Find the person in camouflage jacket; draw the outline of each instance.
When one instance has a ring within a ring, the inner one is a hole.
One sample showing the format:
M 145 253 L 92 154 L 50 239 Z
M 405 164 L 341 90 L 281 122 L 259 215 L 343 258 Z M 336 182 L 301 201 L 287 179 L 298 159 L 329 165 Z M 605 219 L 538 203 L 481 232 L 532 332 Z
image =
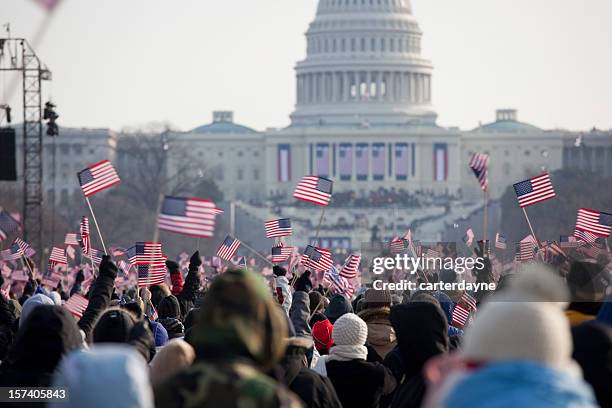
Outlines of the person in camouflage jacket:
M 170 377 L 155 388 L 155 405 L 159 407 L 175 407 L 286 408 L 302 407 L 302 403 L 292 392 L 264 373 L 270 371 L 281 359 L 285 351 L 284 337 L 287 332 L 286 320 L 260 276 L 245 270 L 230 270 L 218 277 L 205 296 L 191 340 L 196 352 L 196 360 L 192 366 Z

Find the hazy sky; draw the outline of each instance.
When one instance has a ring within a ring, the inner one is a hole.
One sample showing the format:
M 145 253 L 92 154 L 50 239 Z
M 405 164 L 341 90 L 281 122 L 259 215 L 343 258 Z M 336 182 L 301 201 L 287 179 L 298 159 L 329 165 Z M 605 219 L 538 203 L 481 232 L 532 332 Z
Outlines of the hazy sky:
M 212 109 L 234 110 L 237 122 L 259 129 L 287 126 L 294 102 L 294 63 L 305 56 L 305 39 L 303 35 L 315 14 L 317 0 L 64 0 L 55 13 L 44 38 L 37 48 L 38 54 L 53 72 L 54 80 L 47 90 L 58 107 L 61 125 L 120 128 L 155 121 L 167 121 L 184 130 L 210 122 Z M 468 129 L 492 120 L 495 108 L 510 107 L 519 109 L 519 119 L 547 128 L 558 127 L 573 129 L 612 128 L 612 0 L 412 0 L 414 11 L 424 32 L 423 51 L 434 63 L 433 100 L 441 125 Z M 45 17 L 43 10 L 30 0 L 0 0 L 0 24 L 11 22 L 13 36 L 32 37 Z M 14 95 L 11 105 L 20 105 L 20 95 Z M 6 89 L 9 78 L 0 79 L 0 87 Z

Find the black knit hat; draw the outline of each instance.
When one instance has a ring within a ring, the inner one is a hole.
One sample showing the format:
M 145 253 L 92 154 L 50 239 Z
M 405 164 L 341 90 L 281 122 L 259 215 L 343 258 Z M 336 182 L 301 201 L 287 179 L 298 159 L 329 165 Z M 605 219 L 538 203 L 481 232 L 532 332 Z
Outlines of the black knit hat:
M 180 306 L 178 300 L 173 294 L 164 298 L 160 301 L 157 309 L 159 318 L 171 318 L 180 319 L 181 315 Z
M 93 329 L 92 337 L 94 343 L 114 342 L 115 343 L 124 343 L 128 341 L 130 332 L 134 325 L 134 320 L 130 313 L 124 310 L 118 309 L 110 309 L 101 315 Z

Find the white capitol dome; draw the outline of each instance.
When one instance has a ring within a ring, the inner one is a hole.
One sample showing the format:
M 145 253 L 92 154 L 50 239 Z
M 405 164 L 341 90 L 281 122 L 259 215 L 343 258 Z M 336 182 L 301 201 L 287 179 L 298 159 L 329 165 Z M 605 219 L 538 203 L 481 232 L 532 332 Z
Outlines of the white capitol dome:
M 292 126 L 315 125 L 342 125 L 367 123 L 371 125 L 435 124 L 436 114 L 431 104 L 431 76 L 433 68 L 431 62 L 421 56 L 421 31 L 412 11 L 409 0 L 320 0 L 315 20 L 311 23 L 307 32 L 307 57 L 296 64 L 297 86 L 296 110 L 291 114 Z

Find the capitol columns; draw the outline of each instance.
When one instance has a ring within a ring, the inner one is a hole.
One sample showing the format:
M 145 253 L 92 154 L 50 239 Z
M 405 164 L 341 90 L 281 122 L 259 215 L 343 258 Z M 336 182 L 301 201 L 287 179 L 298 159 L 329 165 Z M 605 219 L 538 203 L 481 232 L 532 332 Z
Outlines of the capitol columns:
M 376 76 L 376 82 L 377 80 L 376 87 L 376 93 L 377 101 L 382 101 L 382 71 L 377 71 Z

